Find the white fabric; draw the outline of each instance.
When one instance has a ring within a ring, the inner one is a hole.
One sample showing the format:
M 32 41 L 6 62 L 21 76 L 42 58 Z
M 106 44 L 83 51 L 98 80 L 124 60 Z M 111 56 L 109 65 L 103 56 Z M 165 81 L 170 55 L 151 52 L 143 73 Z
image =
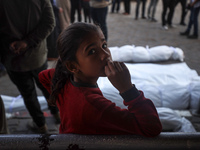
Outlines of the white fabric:
M 183 61 L 184 59 L 184 55 L 183 51 L 179 48 L 176 48 L 168 46 L 162 45 L 149 48 L 147 45 L 146 47 L 131 45 L 125 45 L 121 47 L 109 47 L 112 57 L 114 61 L 133 62 L 154 62 L 161 61 L 174 60 Z

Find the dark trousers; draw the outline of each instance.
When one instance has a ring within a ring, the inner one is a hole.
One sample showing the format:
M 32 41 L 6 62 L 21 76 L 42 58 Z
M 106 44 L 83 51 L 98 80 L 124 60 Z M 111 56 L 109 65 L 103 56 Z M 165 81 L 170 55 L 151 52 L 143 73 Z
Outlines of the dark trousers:
M 49 94 L 48 92 L 42 85 L 39 81 L 38 75 L 41 71 L 46 69 L 47 67 L 47 63 L 44 64 L 44 65 L 37 69 L 31 71 L 23 72 L 18 72 L 7 70 L 7 72 L 12 82 L 16 85 L 22 96 L 24 100 L 25 105 L 30 114 L 33 119 L 34 122 L 40 127 L 44 125 L 45 123 L 45 118 L 41 109 L 40 106 L 37 96 L 35 85 L 35 83 L 40 90 L 41 90 L 47 100 L 49 98 Z M 50 106 L 49 108 L 52 114 L 56 114 L 58 111 L 57 107 Z
M 77 9 L 78 21 L 79 22 L 81 22 L 82 19 L 81 14 L 81 1 L 79 0 L 71 0 L 71 23 L 74 23 L 75 19 L 75 13 Z
M 187 10 L 186 12 L 186 10 L 187 0 L 176 0 L 175 5 L 176 7 L 178 3 L 181 3 L 182 9 L 182 11 L 180 23 L 184 23 Z
M 189 33 L 193 25 L 194 29 L 193 35 L 198 36 L 198 17 L 200 9 L 200 7 L 196 8 L 192 7 L 191 10 L 191 12 L 188 26 L 186 32 L 188 32 Z
M 107 25 L 106 21 L 108 9 L 108 7 L 100 8 L 95 8 L 91 7 L 91 13 L 92 19 L 94 23 L 100 26 L 104 34 L 106 40 L 106 42 L 108 38 L 107 31 Z
M 175 2 L 175 0 L 162 0 L 163 4 L 162 19 L 162 25 L 165 26 L 166 24 L 171 25 L 172 25 L 172 20 L 174 12 Z M 169 12 L 167 16 L 167 20 L 166 17 L 166 16 L 168 8 L 169 8 Z
M 140 3 L 142 1 L 142 17 L 145 17 L 145 10 L 146 4 L 146 0 L 141 0 L 137 0 L 136 11 L 136 16 L 134 17 L 138 18 L 139 13 Z
M 125 12 L 126 13 L 130 14 L 130 0 L 124 0 L 124 4 Z
M 119 12 L 120 6 L 120 4 L 121 0 L 113 0 L 112 5 L 111 12 L 114 13 L 115 9 L 115 5 L 116 7 L 116 12 Z

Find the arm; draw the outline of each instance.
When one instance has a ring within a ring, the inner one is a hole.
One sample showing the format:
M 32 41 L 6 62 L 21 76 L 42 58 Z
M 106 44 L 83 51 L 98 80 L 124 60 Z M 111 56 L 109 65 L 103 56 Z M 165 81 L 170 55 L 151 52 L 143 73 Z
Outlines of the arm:
M 36 28 L 27 35 L 23 40 L 27 42 L 25 43 L 28 43 L 28 47 L 33 47 L 35 46 L 46 38 L 53 30 L 55 26 L 55 22 L 54 15 L 53 11 L 52 6 L 49 0 L 43 0 L 44 2 L 42 3 L 44 3 L 42 7 L 43 7 L 42 15 L 39 23 Z
M 127 107 L 128 105 L 128 110 L 122 110 L 117 107 L 110 104 L 110 106 L 104 106 L 105 108 L 103 118 L 111 123 L 115 124 L 120 128 L 123 130 L 127 129 L 129 133 L 150 136 L 155 136 L 159 134 L 161 132 L 162 128 L 157 112 L 154 105 L 151 100 L 145 98 L 142 91 L 139 92 L 131 83 L 130 74 L 127 68 L 124 63 L 114 62 L 109 62 L 105 69 L 106 74 L 108 78 L 113 85 L 119 91 L 121 95 L 124 99 L 124 103 Z

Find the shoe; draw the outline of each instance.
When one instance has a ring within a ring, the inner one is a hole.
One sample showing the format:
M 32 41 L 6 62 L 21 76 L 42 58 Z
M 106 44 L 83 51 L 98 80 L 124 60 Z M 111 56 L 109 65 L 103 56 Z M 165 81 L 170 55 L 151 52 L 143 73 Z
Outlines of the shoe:
M 158 21 L 154 18 L 152 18 L 151 20 L 152 22 L 156 22 Z
M 42 134 L 48 134 L 48 128 L 46 124 L 42 125 L 44 126 L 38 127 L 35 122 L 31 120 L 31 122 L 30 120 L 27 124 L 27 127 L 34 132 Z
M 144 16 L 142 16 L 142 19 L 146 19 L 146 17 Z
M 184 32 L 180 32 L 180 35 L 184 36 L 188 36 L 189 34 L 190 33 L 186 31 Z
M 60 113 L 58 112 L 59 113 L 53 114 L 53 116 L 56 122 L 56 124 L 60 124 L 61 122 L 60 117 Z
M 129 13 L 125 12 L 124 11 L 123 15 L 129 15 Z
M 198 35 L 188 35 L 187 38 L 190 39 L 197 39 L 198 37 Z
M 166 26 L 162 26 L 163 31 L 164 30 L 168 30 L 168 26 L 164 25 Z
M 135 20 L 138 20 L 138 17 L 135 17 Z

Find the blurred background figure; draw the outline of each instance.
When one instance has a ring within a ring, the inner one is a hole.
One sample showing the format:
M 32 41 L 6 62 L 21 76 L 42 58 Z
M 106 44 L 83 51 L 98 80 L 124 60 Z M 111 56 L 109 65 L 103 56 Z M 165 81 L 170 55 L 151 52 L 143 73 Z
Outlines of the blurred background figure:
M 81 1 L 82 3 L 81 2 L 84 14 L 84 21 L 87 22 L 91 23 L 91 19 L 90 6 L 89 1 L 91 0 L 83 0 Z
M 125 12 L 122 14 L 127 15 L 131 14 L 130 13 L 131 8 L 130 1 L 131 0 L 124 0 L 124 8 Z
M 187 28 L 185 32 L 181 32 L 180 35 L 185 35 L 190 39 L 197 39 L 198 37 L 198 17 L 200 9 L 200 0 L 190 0 L 190 3 L 188 7 L 190 8 L 190 15 L 189 22 Z M 190 35 L 190 32 L 193 25 L 193 33 L 194 34 Z
M 136 9 L 135 14 L 136 12 L 135 17 L 136 21 L 137 20 L 139 15 L 140 3 L 141 1 L 142 3 L 142 13 L 141 17 L 142 19 L 146 19 L 145 14 L 146 4 L 146 0 L 137 0 Z
M 112 0 L 112 2 L 111 13 L 114 13 L 116 11 L 118 13 L 120 9 L 120 6 L 121 0 Z
M 158 0 L 150 0 L 150 2 L 148 8 L 148 19 L 154 22 L 158 22 L 157 21 L 155 18 L 156 7 L 157 7 Z
M 187 0 L 174 0 L 176 1 L 175 4 L 175 8 L 178 4 L 179 3 L 180 3 L 182 8 L 182 12 L 180 21 L 180 25 L 181 25 L 185 26 L 186 25 L 185 22 L 185 17 L 187 13 L 186 4 L 187 6 Z
M 52 6 L 49 0 L 0 0 L 0 37 L 1 53 L 2 57 L 1 61 L 5 67 L 8 75 L 12 82 L 15 84 L 23 98 L 26 107 L 33 121 L 27 123 L 27 127 L 32 130 L 38 133 L 47 133 L 48 129 L 43 112 L 42 111 L 38 99 L 35 84 L 40 89 L 47 100 L 48 100 L 49 96 L 48 92 L 42 85 L 39 81 L 38 76 L 39 72 L 43 70 L 47 69 L 47 48 L 46 39 L 50 34 L 53 30 L 55 26 L 55 19 L 53 11 Z M 58 116 L 59 112 L 57 107 L 49 106 L 50 111 L 53 116 Z
M 90 0 L 91 13 L 92 19 L 94 23 L 100 26 L 104 34 L 106 40 L 107 42 L 108 36 L 107 25 L 106 18 L 107 20 L 108 6 L 109 5 L 111 4 L 111 1 L 109 0 Z
M 81 10 L 81 0 L 71 0 L 71 23 L 74 23 L 75 19 L 75 15 L 77 11 L 77 18 L 78 22 L 81 22 L 82 21 Z
M 60 12 L 61 14 L 63 10 L 62 9 L 62 8 L 56 6 L 56 2 L 55 4 L 54 0 L 50 0 L 50 1 L 52 5 L 55 18 L 56 24 L 56 25 L 52 32 L 47 38 L 47 42 L 48 54 L 47 56 L 49 61 L 56 60 L 57 60 L 58 56 L 58 53 L 56 49 L 56 42 L 58 37 L 61 32 L 60 19 L 59 20 Z
M 162 29 L 167 30 L 168 30 L 168 26 L 169 27 L 171 28 L 175 26 L 172 25 L 172 21 L 174 13 L 175 3 L 177 1 L 173 0 L 162 0 L 163 5 L 162 18 Z M 169 12 L 167 14 L 167 12 L 169 8 Z
M 58 7 L 62 8 L 62 13 L 59 13 L 60 25 L 62 31 L 67 28 L 70 24 L 71 22 L 71 18 L 70 20 L 71 16 L 71 4 L 70 0 L 53 0 L 56 1 L 57 8 Z

